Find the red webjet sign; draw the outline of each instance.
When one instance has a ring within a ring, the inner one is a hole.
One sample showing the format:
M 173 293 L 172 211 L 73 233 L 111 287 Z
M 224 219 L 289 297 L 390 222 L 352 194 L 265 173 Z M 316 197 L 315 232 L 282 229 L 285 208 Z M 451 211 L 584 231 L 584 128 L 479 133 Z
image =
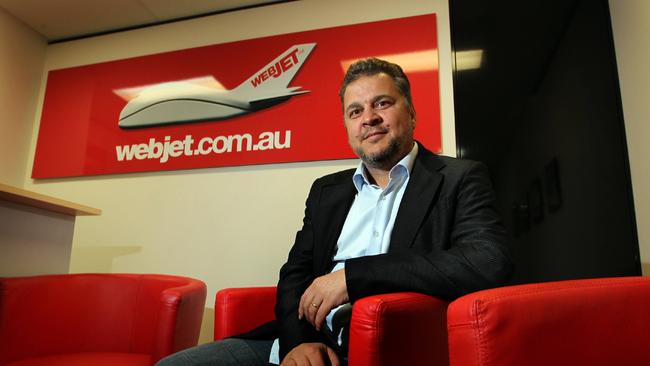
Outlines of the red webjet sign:
M 347 66 L 356 60 L 373 56 L 399 63 L 410 77 L 417 116 L 416 138 L 433 151 L 440 151 L 440 114 L 436 26 L 434 14 L 287 34 L 183 50 L 59 70 L 49 71 L 32 177 L 46 178 L 290 162 L 355 158 L 347 143 L 338 89 Z

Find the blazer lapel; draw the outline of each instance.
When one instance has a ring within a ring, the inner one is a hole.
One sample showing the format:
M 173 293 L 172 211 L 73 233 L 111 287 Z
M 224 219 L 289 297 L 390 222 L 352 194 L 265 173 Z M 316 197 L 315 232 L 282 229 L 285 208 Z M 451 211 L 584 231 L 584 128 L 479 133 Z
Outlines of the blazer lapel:
M 322 206 L 320 214 L 323 225 L 323 232 L 315 233 L 323 238 L 324 248 L 323 256 L 329 260 L 320 260 L 315 263 L 323 263 L 323 268 L 319 268 L 321 273 L 325 273 L 331 271 L 331 262 L 334 255 L 336 244 L 341 232 L 346 218 L 355 196 L 356 190 L 352 182 L 351 173 L 346 179 L 343 179 L 338 182 L 323 187 L 322 196 L 320 202 Z
M 391 236 L 390 252 L 411 247 L 420 226 L 430 206 L 434 204 L 434 200 L 442 180 L 442 175 L 437 171 L 444 166 L 444 163 L 420 144 L 420 150 L 414 164 L 408 184 L 400 205 Z

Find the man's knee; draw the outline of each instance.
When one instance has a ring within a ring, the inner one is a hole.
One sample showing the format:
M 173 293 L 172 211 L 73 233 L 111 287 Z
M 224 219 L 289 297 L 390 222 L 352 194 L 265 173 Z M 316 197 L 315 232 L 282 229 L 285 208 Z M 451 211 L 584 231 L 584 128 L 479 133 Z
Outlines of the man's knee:
M 192 360 L 192 357 L 187 354 L 193 352 L 194 348 L 191 348 L 186 350 L 172 354 L 158 361 L 154 366 L 195 366 L 199 364 Z

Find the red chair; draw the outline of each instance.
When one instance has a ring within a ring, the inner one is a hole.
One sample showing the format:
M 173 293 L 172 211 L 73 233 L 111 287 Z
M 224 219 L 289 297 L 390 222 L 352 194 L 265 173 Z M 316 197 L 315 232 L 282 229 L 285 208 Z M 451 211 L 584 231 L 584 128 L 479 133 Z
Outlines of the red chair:
M 152 365 L 162 357 L 197 344 L 206 296 L 206 287 L 203 282 L 184 277 L 156 275 L 102 274 L 71 274 L 13 278 L 0 278 L 0 365 L 10 366 L 71 366 L 84 365 L 141 366 Z
M 446 311 L 447 303 L 429 296 L 413 293 L 394 293 L 372 296 L 361 299 L 354 304 L 350 327 L 349 366 L 426 365 L 447 365 Z M 260 287 L 258 288 L 241 288 L 225 289 L 218 292 L 215 301 L 215 330 L 214 339 L 218 340 L 246 332 L 274 318 L 276 287 Z
M 477 292 L 460 298 L 450 304 L 448 310 L 449 357 L 451 366 L 497 366 L 578 365 L 601 366 L 650 365 L 650 277 L 629 277 L 565 281 L 505 287 Z

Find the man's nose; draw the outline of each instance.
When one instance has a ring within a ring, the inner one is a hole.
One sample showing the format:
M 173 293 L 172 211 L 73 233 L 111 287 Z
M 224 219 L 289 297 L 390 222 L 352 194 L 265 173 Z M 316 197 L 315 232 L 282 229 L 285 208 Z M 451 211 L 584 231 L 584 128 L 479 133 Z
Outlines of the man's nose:
M 378 124 L 382 122 L 381 116 L 378 115 L 375 111 L 371 109 L 367 109 L 364 113 L 363 118 L 362 120 L 364 125 L 373 126 Z

